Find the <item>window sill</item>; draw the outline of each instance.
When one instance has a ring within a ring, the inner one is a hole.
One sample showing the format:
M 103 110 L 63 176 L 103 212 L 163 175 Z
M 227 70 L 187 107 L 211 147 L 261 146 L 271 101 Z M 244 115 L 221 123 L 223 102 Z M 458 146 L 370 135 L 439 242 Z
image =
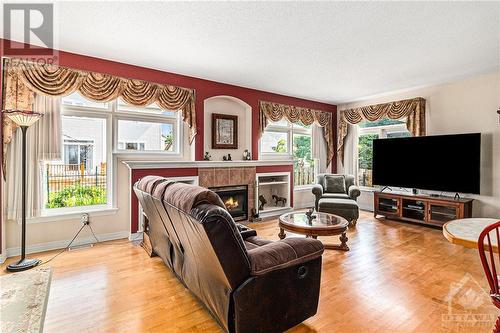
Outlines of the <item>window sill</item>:
M 298 186 L 294 186 L 293 190 L 294 192 L 297 191 L 297 192 L 302 191 L 312 191 L 312 189 L 314 186 L 314 184 L 309 184 L 311 185 L 304 185 Z
M 110 207 L 104 207 L 106 208 L 92 209 L 83 209 L 78 211 L 51 213 L 47 213 L 42 216 L 33 218 L 27 219 L 27 224 L 41 223 L 54 222 L 66 220 L 71 220 L 80 219 L 81 215 L 85 213 L 89 214 L 89 217 L 94 217 L 112 215 L 116 214 L 119 209 Z M 18 223 L 20 225 L 20 219 Z

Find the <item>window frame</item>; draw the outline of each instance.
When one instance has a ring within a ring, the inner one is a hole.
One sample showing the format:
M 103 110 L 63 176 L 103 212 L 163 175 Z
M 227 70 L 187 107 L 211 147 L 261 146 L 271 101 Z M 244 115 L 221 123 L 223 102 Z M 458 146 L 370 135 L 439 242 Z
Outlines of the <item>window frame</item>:
M 359 137 L 363 135 L 375 134 L 378 135 L 378 139 L 383 139 L 387 138 L 387 133 L 398 132 L 409 132 L 407 128 L 406 122 L 399 124 L 383 125 L 379 126 L 367 127 L 362 127 L 356 124 L 357 130 L 356 147 L 359 145 Z M 359 176 L 360 172 L 359 163 L 359 150 L 356 148 L 356 155 L 355 157 L 356 161 L 355 166 L 356 164 L 356 182 L 359 182 Z M 360 189 L 367 190 L 372 190 L 376 187 L 372 185 L 373 186 L 367 186 L 359 185 Z
M 35 220 L 45 221 L 47 217 L 71 215 L 87 212 L 100 212 L 116 211 L 117 201 L 117 166 L 118 158 L 127 157 L 138 159 L 153 157 L 167 156 L 173 158 L 179 158 L 185 155 L 183 140 L 186 132 L 180 111 L 172 111 L 173 115 L 156 114 L 143 111 L 125 110 L 118 110 L 118 99 L 106 103 L 106 107 L 102 107 L 64 104 L 61 97 L 60 106 L 62 116 L 104 119 L 106 132 L 105 138 L 106 160 L 106 204 L 56 208 L 45 208 L 48 199 L 45 190 L 41 194 L 43 200 L 40 216 L 32 219 Z M 173 123 L 174 143 L 174 151 L 152 150 L 134 150 L 118 149 L 118 119 L 162 123 Z M 44 174 L 42 188 L 46 185 L 47 180 Z M 64 148 L 64 137 L 61 143 Z M 95 153 L 93 158 L 95 166 Z M 48 163 L 44 161 L 44 166 Z
M 73 106 L 69 107 L 64 105 L 61 100 L 61 117 L 65 116 L 87 118 L 95 118 L 104 119 L 106 131 L 106 139 L 105 143 L 106 149 L 106 204 L 81 206 L 54 208 L 46 208 L 45 205 L 48 199 L 45 190 L 42 194 L 43 201 L 41 209 L 41 217 L 60 215 L 75 213 L 83 213 L 89 211 L 106 210 L 115 206 L 114 201 L 114 190 L 112 178 L 113 176 L 113 157 L 110 149 L 111 131 L 111 114 L 107 111 L 102 111 L 108 109 L 101 109 L 79 106 Z M 47 180 L 44 175 L 43 180 L 42 189 L 46 184 Z M 44 161 L 44 165 L 48 164 Z
M 287 123 L 286 125 L 280 125 L 276 123 L 270 122 L 263 132 L 270 132 L 287 133 L 287 152 L 283 153 L 275 152 L 262 152 L 262 139 L 259 140 L 259 160 L 287 160 L 295 162 L 293 151 L 293 143 L 294 135 L 305 135 L 311 137 L 311 152 L 313 147 L 315 139 L 312 132 L 312 125 L 308 128 L 299 125 L 291 122 L 285 119 Z M 309 184 L 305 185 L 299 185 L 297 186 L 293 185 L 294 190 L 301 190 L 310 188 L 315 184 Z M 319 169 L 319 161 L 311 156 L 311 159 L 314 160 L 314 175 L 317 176 Z

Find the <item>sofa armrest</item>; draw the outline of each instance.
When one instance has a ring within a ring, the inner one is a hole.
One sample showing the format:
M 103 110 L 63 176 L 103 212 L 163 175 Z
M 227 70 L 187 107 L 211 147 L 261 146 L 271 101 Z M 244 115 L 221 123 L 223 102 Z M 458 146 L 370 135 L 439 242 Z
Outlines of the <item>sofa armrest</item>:
M 323 186 L 320 184 L 315 184 L 314 186 L 313 184 L 312 190 L 313 194 L 319 199 L 323 194 Z
M 248 251 L 248 255 L 251 263 L 251 275 L 254 276 L 263 275 L 269 272 L 296 265 L 310 261 L 321 256 L 324 250 L 323 244 L 319 240 L 308 238 L 290 238 L 270 243 Z
M 353 185 L 349 187 L 348 194 L 351 199 L 356 200 L 358 196 L 359 197 L 361 193 L 359 187 L 354 185 Z

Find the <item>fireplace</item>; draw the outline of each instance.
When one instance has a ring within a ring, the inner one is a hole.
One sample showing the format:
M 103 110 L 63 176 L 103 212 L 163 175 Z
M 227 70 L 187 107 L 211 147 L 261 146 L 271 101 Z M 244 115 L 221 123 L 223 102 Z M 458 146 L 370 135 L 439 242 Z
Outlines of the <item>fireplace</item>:
M 209 188 L 219 195 L 226 207 L 226 208 L 235 221 L 244 221 L 248 219 L 248 185 L 242 185 L 240 186 L 235 186 L 215 187 Z

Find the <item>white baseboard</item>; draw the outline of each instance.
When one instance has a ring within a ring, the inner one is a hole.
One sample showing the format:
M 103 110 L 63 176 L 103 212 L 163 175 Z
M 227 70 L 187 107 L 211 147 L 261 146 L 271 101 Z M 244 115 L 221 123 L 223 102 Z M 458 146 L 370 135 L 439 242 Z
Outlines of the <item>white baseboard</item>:
M 143 238 L 143 232 L 141 231 L 139 231 L 135 233 L 129 235 L 128 239 L 130 240 L 128 241 L 137 241 L 141 240 L 142 242 Z
M 44 243 L 40 243 L 26 246 L 26 253 L 34 253 L 66 248 L 69 243 L 71 239 L 55 241 Z M 119 232 L 100 234 L 96 235 L 99 241 L 106 241 L 120 239 L 127 239 L 131 233 L 128 231 L 121 231 Z M 91 243 L 95 243 L 95 239 L 91 235 L 86 237 L 79 237 L 73 242 L 72 246 L 84 245 Z M 20 247 L 15 247 L 13 248 L 7 248 L 4 254 L 7 258 L 20 255 L 21 251 Z

